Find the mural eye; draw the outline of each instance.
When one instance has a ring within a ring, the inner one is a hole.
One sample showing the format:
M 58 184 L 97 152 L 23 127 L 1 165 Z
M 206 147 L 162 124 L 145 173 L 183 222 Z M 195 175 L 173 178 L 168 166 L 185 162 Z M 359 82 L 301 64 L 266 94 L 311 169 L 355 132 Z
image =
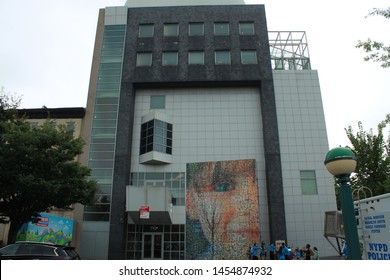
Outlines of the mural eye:
M 219 183 L 214 185 L 214 191 L 219 192 L 226 192 L 234 189 L 234 185 L 231 183 L 225 182 L 223 183 Z

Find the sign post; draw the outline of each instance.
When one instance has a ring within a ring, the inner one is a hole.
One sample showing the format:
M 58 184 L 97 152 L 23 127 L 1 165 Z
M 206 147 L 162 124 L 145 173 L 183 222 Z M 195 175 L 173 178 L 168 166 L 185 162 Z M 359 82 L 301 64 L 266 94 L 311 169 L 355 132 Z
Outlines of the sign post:
M 139 239 L 138 246 L 138 259 L 142 259 L 141 258 L 142 249 L 141 251 L 142 242 L 142 233 L 141 235 L 142 227 L 141 220 L 150 218 L 150 210 L 149 206 L 140 206 L 139 211 L 139 220 L 138 241 Z

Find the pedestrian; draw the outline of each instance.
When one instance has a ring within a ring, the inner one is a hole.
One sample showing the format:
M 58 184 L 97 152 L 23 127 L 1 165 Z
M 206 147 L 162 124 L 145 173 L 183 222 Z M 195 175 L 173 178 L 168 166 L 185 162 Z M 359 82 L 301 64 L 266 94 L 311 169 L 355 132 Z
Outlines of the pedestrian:
M 248 259 L 251 260 L 252 258 L 252 248 L 250 245 L 247 252 Z
M 311 260 L 311 259 L 314 254 L 311 248 L 309 247 L 311 247 L 310 244 L 307 244 L 306 247 L 305 256 L 305 260 Z
M 286 246 L 284 242 L 283 241 L 281 247 L 284 249 L 282 249 L 285 256 L 285 260 L 290 260 L 291 258 L 291 253 L 290 249 Z
M 253 247 L 251 248 L 251 252 L 252 260 L 258 260 L 258 254 L 259 246 L 258 248 L 257 243 L 254 243 Z
M 280 260 L 286 260 L 285 257 L 285 255 L 283 251 L 283 246 L 279 246 L 279 248 L 277 254 L 277 259 Z
M 260 250 L 260 258 L 261 260 L 265 260 L 267 255 L 267 253 L 264 245 L 261 245 Z
M 275 247 L 273 243 L 271 242 L 269 247 L 270 253 L 270 260 L 275 260 Z
M 313 255 L 312 259 L 315 260 L 319 260 L 319 253 L 317 247 L 314 246 L 313 249 Z
M 348 258 L 348 253 L 347 244 L 345 241 L 342 248 L 342 253 L 347 260 Z

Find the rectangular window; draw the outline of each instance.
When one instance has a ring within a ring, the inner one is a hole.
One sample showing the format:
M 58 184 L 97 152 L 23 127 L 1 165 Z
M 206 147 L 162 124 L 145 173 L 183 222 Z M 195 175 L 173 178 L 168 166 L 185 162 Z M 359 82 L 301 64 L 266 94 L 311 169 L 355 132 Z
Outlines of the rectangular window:
M 142 24 L 140 25 L 139 26 L 139 37 L 153 37 L 154 33 L 154 25 L 152 24 Z
M 255 34 L 254 23 L 252 22 L 240 22 L 239 25 L 239 34 L 242 35 L 253 35 Z
M 73 134 L 75 130 L 75 122 L 66 122 L 66 130 L 67 134 L 72 135 L 73 135 Z
M 203 65 L 204 63 L 204 52 L 202 51 L 190 51 L 188 54 L 188 64 L 193 65 Z
M 215 64 L 218 65 L 229 65 L 231 63 L 230 52 L 231 51 L 215 51 Z
M 177 23 L 167 23 L 165 24 L 164 25 L 164 30 L 163 32 L 164 36 L 170 37 L 174 36 L 178 36 L 179 34 L 179 24 Z
M 214 26 L 214 35 L 218 36 L 222 36 L 229 35 L 229 23 L 223 22 L 219 22 L 221 23 L 215 23 Z
M 151 66 L 152 64 L 152 53 L 150 52 L 146 52 L 144 53 L 137 53 L 136 66 L 140 67 L 145 66 Z
M 165 66 L 174 66 L 178 65 L 178 53 L 176 52 L 163 52 L 162 59 L 162 65 Z
M 204 34 L 204 24 L 202 23 L 189 23 L 189 36 L 203 36 Z
M 157 95 L 155 96 L 151 96 L 150 103 L 150 109 L 165 109 L 165 96 L 163 95 Z
M 257 64 L 257 55 L 256 51 L 248 50 L 246 51 L 241 51 L 241 63 L 244 64 Z
M 318 194 L 316 179 L 316 175 L 314 170 L 308 170 L 304 171 L 300 171 L 301 188 L 303 196 L 304 195 L 314 195 Z

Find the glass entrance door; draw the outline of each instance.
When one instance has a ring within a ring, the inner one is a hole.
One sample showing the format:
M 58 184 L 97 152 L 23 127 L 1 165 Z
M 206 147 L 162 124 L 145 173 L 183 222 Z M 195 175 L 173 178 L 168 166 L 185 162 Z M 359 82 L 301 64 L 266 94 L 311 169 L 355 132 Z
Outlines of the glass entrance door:
M 162 234 L 160 233 L 144 233 L 143 236 L 143 243 L 142 258 L 145 259 L 162 259 Z

